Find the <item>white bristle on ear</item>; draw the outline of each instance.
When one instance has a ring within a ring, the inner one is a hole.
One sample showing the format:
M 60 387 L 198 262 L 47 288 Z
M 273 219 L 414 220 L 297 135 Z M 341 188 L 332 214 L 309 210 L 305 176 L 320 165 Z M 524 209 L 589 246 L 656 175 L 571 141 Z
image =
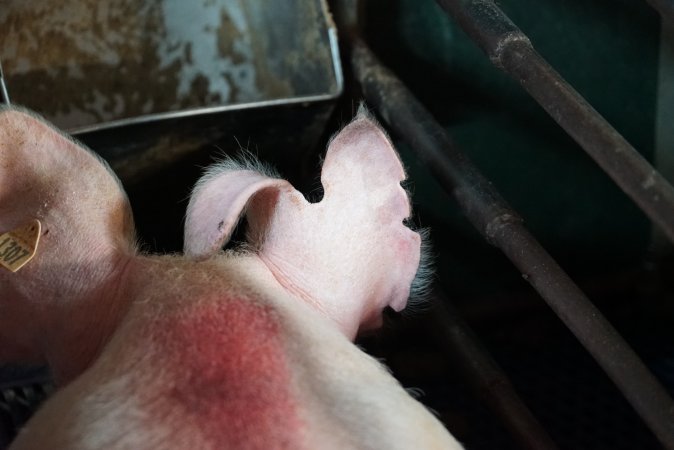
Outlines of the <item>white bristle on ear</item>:
M 199 181 L 197 185 L 198 186 L 209 181 L 223 173 L 231 171 L 238 171 L 243 170 L 254 171 L 271 178 L 280 178 L 280 176 L 274 167 L 261 161 L 256 155 L 245 149 L 240 149 L 235 156 L 223 155 L 222 159 L 217 160 L 215 163 L 209 166 Z
M 280 176 L 273 166 L 263 162 L 254 154 L 244 149 L 240 149 L 238 153 L 234 156 L 230 156 L 225 154 L 213 164 L 209 166 L 195 185 L 192 191 L 192 197 L 195 197 L 201 189 L 214 179 L 224 173 L 234 171 L 254 171 L 270 178 L 280 179 Z
M 425 393 L 422 388 L 414 387 L 406 387 L 405 389 L 408 394 L 414 399 L 418 399 L 422 398 L 425 394 Z
M 364 101 L 360 101 L 357 111 L 356 116 L 357 119 L 362 118 L 369 118 L 371 119 L 373 115 L 372 114 L 366 105 Z
M 372 122 L 379 127 L 386 136 L 389 141 L 391 141 L 390 137 L 385 129 L 381 124 L 373 112 L 366 106 L 364 102 L 360 102 L 359 106 L 354 120 L 366 119 Z
M 410 290 L 410 297 L 408 301 L 408 305 L 404 311 L 414 314 L 416 312 L 426 309 L 429 305 L 429 296 L 434 275 L 432 250 L 430 238 L 430 229 L 424 228 L 415 231 L 421 236 L 421 246 L 419 266 Z

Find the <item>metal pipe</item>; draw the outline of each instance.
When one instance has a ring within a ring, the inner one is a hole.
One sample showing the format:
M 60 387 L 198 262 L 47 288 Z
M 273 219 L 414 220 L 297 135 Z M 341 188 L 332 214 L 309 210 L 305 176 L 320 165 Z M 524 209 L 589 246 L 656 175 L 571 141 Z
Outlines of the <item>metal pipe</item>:
M 535 51 L 526 35 L 490 0 L 436 0 L 483 50 L 494 64 L 515 78 L 548 113 L 595 161 L 665 234 L 674 243 L 674 189 L 660 173 L 645 159 Z
M 5 84 L 2 67 L 1 60 L 0 62 L 0 102 L 5 104 L 8 105 L 10 104 L 10 100 L 8 92 Z
M 433 317 L 437 324 L 436 330 L 445 347 L 450 350 L 457 367 L 480 398 L 499 418 L 521 448 L 530 449 L 554 449 L 558 448 L 550 437 L 517 394 L 507 376 L 484 348 L 454 306 L 442 295 L 436 295 L 433 304 Z
M 646 0 L 650 5 L 653 8 L 659 12 L 662 17 L 662 19 L 674 24 L 674 0 Z
M 501 197 L 492 185 L 453 143 L 445 131 L 405 86 L 387 69 L 379 63 L 366 45 L 361 40 L 354 40 L 351 49 L 352 68 L 369 104 L 374 106 L 391 128 L 410 144 L 448 193 L 454 197 L 469 220 L 487 239 L 507 256 L 595 359 L 666 448 L 674 449 L 674 404 L 669 395 L 630 347 L 569 277 L 525 228 L 520 217 Z

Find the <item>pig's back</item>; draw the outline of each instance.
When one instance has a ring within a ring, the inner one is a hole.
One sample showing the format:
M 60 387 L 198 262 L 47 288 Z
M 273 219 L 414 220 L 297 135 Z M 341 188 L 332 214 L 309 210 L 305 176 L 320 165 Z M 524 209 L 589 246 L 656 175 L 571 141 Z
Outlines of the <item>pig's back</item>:
M 458 445 L 428 411 L 409 396 L 379 363 L 362 352 L 312 309 L 276 291 L 270 280 L 256 278 L 236 267 L 229 276 L 238 280 L 234 285 L 213 280 L 214 286 L 184 286 L 185 276 L 174 276 L 174 282 L 136 296 L 146 299 L 134 304 L 122 325 L 92 367 L 48 401 L 16 441 L 13 449 L 56 448 L 67 449 L 232 449 L 452 448 Z

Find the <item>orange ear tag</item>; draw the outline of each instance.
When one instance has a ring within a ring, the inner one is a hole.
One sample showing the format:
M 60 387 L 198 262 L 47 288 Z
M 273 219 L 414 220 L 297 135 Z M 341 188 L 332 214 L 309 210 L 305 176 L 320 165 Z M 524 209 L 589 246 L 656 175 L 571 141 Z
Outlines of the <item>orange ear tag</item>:
M 41 224 L 39 220 L 34 220 L 29 223 L 16 229 L 0 235 L 0 265 L 4 267 L 12 272 L 16 272 L 20 269 L 32 259 L 36 253 L 41 233 Z

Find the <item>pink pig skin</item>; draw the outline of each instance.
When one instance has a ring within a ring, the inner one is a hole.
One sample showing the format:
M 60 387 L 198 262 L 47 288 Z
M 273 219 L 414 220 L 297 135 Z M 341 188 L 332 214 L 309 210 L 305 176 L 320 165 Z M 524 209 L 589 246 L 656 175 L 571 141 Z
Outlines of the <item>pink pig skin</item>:
M 405 174 L 387 139 L 375 124 L 365 117 L 359 117 L 335 138 L 327 154 L 323 175 L 326 196 L 321 203 L 309 204 L 286 182 L 219 168 L 197 187 L 188 216 L 188 257 L 138 255 L 133 245 L 133 226 L 128 202 L 116 179 L 94 156 L 30 114 L 13 110 L 0 111 L 0 231 L 5 232 L 35 218 L 42 220 L 43 234 L 36 258 L 16 274 L 0 269 L 0 358 L 4 361 L 47 361 L 62 386 L 23 428 L 11 449 L 302 449 L 461 448 L 426 408 L 411 398 L 382 365 L 351 344 L 358 328 L 375 326 L 385 305 L 401 308 L 418 262 L 419 237 L 401 224 L 410 207 L 398 184 Z M 242 210 L 248 211 L 251 250 L 245 253 L 219 252 Z M 362 225 L 351 216 L 373 219 Z M 374 233 L 368 238 L 356 241 L 362 232 Z

